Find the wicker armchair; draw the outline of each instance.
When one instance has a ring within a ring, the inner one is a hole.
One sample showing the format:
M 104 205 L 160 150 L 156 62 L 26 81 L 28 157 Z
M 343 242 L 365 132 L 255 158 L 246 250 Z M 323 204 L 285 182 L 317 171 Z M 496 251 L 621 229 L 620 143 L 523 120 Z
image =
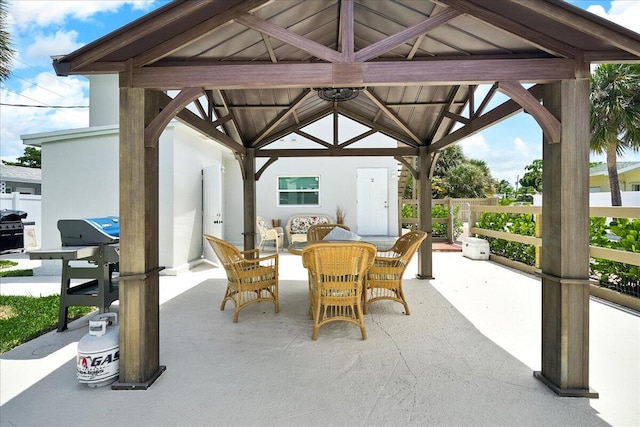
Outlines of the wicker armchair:
M 348 226 L 341 224 L 316 224 L 309 227 L 307 231 L 307 241 L 309 242 L 322 240 L 325 236 L 331 232 L 335 227 L 339 227 L 344 229 L 350 232 L 350 228 Z
M 258 248 L 262 250 L 266 241 L 274 241 L 276 248 L 276 252 L 283 248 L 283 243 L 284 229 L 281 227 L 273 227 L 269 226 L 267 222 L 262 217 L 258 216 L 256 217 L 257 223 L 257 228 L 260 235 L 260 242 Z
M 314 323 L 312 339 L 316 341 L 319 328 L 324 324 L 334 321 L 346 321 L 356 325 L 361 329 L 362 340 L 367 339 L 362 308 L 362 294 L 363 282 L 367 270 L 372 264 L 376 251 L 375 246 L 369 243 L 353 242 L 320 242 L 310 244 L 302 251 L 302 259 L 304 267 L 308 269 L 310 285 L 310 313 Z
M 226 292 L 220 308 L 223 311 L 227 301 L 232 301 L 235 306 L 233 321 L 237 323 L 240 310 L 252 303 L 263 301 L 273 302 L 275 306 L 275 312 L 279 313 L 278 268 L 278 253 L 265 257 L 259 258 L 259 250 L 255 249 L 240 252 L 236 247 L 221 239 L 205 234 L 205 238 L 209 242 L 226 271 L 228 282 Z
M 372 267 L 369 269 L 365 283 L 363 309 L 364 313 L 367 313 L 368 305 L 375 301 L 384 300 L 389 300 L 396 301 L 404 305 L 406 315 L 411 314 L 402 289 L 402 280 L 405 269 L 423 240 L 427 237 L 427 233 L 423 231 L 418 230 L 412 231 L 398 238 L 392 248 L 377 253 Z

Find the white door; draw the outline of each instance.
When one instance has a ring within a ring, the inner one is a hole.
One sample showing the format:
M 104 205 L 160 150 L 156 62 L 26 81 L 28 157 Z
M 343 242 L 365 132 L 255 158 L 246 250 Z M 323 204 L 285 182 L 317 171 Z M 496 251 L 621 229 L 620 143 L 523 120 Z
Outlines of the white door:
M 357 173 L 357 233 L 360 235 L 381 235 L 386 236 L 388 233 L 388 172 L 386 168 L 358 168 Z
M 222 192 L 222 173 L 220 164 L 215 164 L 203 169 L 203 233 L 215 236 L 219 238 L 223 238 Z M 203 239 L 204 255 L 206 260 L 214 261 L 218 261 L 209 243 Z

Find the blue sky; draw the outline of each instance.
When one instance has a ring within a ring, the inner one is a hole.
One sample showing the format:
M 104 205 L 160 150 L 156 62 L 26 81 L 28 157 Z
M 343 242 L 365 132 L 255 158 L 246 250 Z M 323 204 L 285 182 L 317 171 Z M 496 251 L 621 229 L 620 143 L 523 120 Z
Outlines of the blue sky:
M 11 161 L 23 153 L 22 135 L 88 126 L 88 81 L 80 76 L 56 77 L 51 64 L 51 56 L 69 53 L 167 3 L 166 0 L 43 1 L 9 0 L 9 24 L 7 29 L 11 34 L 16 54 L 11 78 L 2 83 L 0 113 L 0 158 Z M 460 143 L 467 157 L 486 161 L 495 179 L 505 179 L 514 184 L 518 176 L 523 176 L 525 166 L 542 157 L 541 130 L 529 115 L 520 114 Z M 575 0 L 568 2 L 640 33 L 640 1 L 623 0 L 609 1 Z M 640 160 L 640 153 L 629 152 L 621 160 Z M 592 156 L 592 161 L 604 161 L 603 157 Z M 32 107 L 21 107 L 16 105 L 28 105 Z

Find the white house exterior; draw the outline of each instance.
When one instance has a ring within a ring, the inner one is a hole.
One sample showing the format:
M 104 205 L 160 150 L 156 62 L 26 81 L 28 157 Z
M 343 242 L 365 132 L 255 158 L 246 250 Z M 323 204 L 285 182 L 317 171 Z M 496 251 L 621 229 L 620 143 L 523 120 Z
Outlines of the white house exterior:
M 242 179 L 239 164 L 227 149 L 179 122 L 173 120 L 160 136 L 160 218 L 160 265 L 166 267 L 162 274 L 176 274 L 203 260 L 203 253 L 210 259 L 212 254 L 203 246 L 202 232 L 214 233 L 236 245 L 242 245 L 244 228 Z M 61 245 L 57 223 L 58 219 L 99 217 L 118 214 L 119 198 L 118 77 L 91 75 L 90 124 L 89 128 L 25 135 L 21 137 L 26 145 L 40 146 L 42 153 L 42 249 Z M 324 158 L 282 158 L 266 168 L 256 185 L 257 214 L 267 219 L 280 219 L 283 225 L 293 213 L 325 213 L 335 218 L 337 206 L 347 212 L 345 223 L 359 234 L 398 235 L 397 179 L 397 162 L 392 158 L 330 157 Z M 319 177 L 319 204 L 314 206 L 279 206 L 278 177 L 297 177 L 301 176 Z M 358 175 L 361 179 L 378 179 L 386 193 L 384 212 L 386 227 L 377 227 L 373 233 L 361 227 L 366 221 L 367 211 L 358 206 Z M 203 171 L 212 167 L 220 172 L 212 191 L 220 212 L 213 212 L 222 223 L 217 227 L 210 227 L 210 218 L 204 210 L 203 189 Z M 394 146 L 396 142 L 376 134 L 353 145 L 355 146 Z M 276 144 L 293 144 L 301 148 L 319 146 L 300 137 L 290 137 Z M 44 265 L 41 274 L 57 271 L 52 262 Z M 320 123 L 315 131 L 333 133 Z M 257 159 L 257 171 L 266 163 L 266 159 Z

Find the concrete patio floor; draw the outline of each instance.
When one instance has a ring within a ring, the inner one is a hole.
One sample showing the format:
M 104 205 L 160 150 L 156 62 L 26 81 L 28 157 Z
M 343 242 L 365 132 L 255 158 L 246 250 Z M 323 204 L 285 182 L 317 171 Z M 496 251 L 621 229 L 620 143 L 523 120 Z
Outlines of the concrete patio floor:
M 49 333 L 0 356 L 0 426 L 412 426 L 639 426 L 640 420 L 640 318 L 635 314 L 595 301 L 590 302 L 590 386 L 601 395 L 598 399 L 560 398 L 532 376 L 540 368 L 541 332 L 540 280 L 491 262 L 466 259 L 458 252 L 434 252 L 434 280 L 417 280 L 415 259 L 406 272 L 405 288 L 412 315 L 404 316 L 401 304 L 377 302 L 366 316 L 368 339 L 362 342 L 357 326 L 337 323 L 321 327 L 317 341 L 311 341 L 312 323 L 307 314 L 307 278 L 299 257 L 280 252 L 280 313 L 275 314 L 271 303 L 255 304 L 241 311 L 238 324 L 232 322 L 233 309 L 218 310 L 225 288 L 224 272 L 205 263 L 180 276 L 161 276 L 160 362 L 167 369 L 147 391 L 112 391 L 110 387 L 90 388 L 76 382 L 75 361 L 78 340 L 87 333 L 87 317 L 71 323 L 69 331 Z M 59 292 L 59 278 L 1 278 L 0 292 L 43 294 Z

